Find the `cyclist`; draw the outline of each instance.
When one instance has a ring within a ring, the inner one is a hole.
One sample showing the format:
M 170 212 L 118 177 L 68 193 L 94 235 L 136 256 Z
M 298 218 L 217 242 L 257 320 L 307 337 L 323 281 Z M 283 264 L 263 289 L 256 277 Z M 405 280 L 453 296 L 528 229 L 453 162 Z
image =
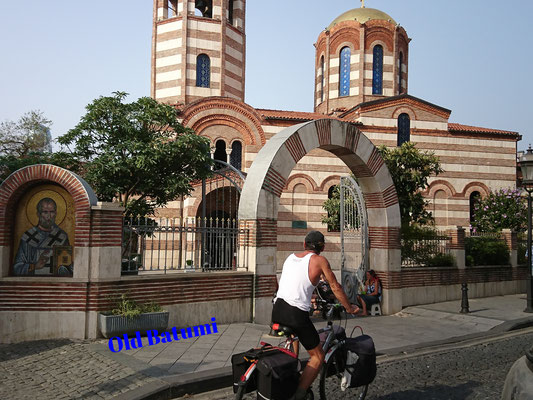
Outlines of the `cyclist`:
M 304 252 L 296 253 L 289 255 L 284 263 L 272 315 L 272 322 L 281 324 L 292 328 L 302 344 L 309 354 L 310 358 L 300 378 L 297 390 L 293 398 L 297 400 L 304 399 L 309 388 L 318 374 L 324 361 L 324 353 L 320 343 L 319 335 L 309 317 L 309 311 L 311 307 L 311 298 L 314 290 L 320 279 L 321 274 L 325 277 L 336 297 L 346 309 L 348 313 L 355 314 L 359 311 L 359 307 L 351 305 L 347 296 L 332 271 L 328 261 L 325 257 L 318 255 L 324 250 L 325 242 L 323 234 L 318 231 L 310 231 L 306 236 L 304 242 Z

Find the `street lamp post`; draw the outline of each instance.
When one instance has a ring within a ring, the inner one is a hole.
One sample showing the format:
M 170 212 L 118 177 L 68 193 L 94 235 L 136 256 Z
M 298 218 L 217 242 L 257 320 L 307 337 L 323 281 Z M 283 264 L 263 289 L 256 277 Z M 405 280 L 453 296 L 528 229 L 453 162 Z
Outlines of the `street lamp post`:
M 532 213 L 532 203 L 533 181 L 533 151 L 530 145 L 527 151 L 520 159 L 520 165 L 522 173 L 522 185 L 528 194 L 528 234 L 527 238 L 528 266 L 527 291 L 527 304 L 524 312 L 533 313 L 533 280 L 532 276 L 533 272 L 532 263 L 532 219 L 531 221 Z

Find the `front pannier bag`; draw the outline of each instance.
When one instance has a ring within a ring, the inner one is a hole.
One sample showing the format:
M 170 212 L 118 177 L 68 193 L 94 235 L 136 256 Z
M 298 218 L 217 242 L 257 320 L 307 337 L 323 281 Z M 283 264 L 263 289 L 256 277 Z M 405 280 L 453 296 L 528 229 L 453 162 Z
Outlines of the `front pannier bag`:
M 376 355 L 374 343 L 371 337 L 367 335 L 362 335 L 355 338 L 347 338 L 346 341 L 345 346 L 348 352 L 346 370 L 349 379 L 348 387 L 356 387 L 371 384 L 376 376 L 377 369 L 376 362 Z M 351 363 L 351 360 L 358 360 L 354 363 Z
M 265 355 L 260 358 L 257 365 L 257 369 L 258 373 L 257 382 L 258 399 L 267 400 L 285 400 L 290 398 L 296 391 L 299 379 L 298 364 L 298 359 L 291 356 L 285 353 L 281 352 L 275 354 Z

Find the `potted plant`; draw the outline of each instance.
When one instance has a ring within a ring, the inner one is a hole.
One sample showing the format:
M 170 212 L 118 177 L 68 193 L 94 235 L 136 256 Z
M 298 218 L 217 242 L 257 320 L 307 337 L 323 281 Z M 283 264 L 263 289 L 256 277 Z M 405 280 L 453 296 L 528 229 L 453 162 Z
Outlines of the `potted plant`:
M 110 338 L 122 334 L 135 334 L 138 330 L 142 334 L 149 330 L 155 329 L 161 332 L 166 330 L 168 326 L 169 312 L 162 310 L 161 306 L 154 302 L 143 304 L 139 304 L 125 294 L 123 294 L 116 301 L 115 307 L 108 312 L 103 313 L 99 313 L 98 318 L 99 329 L 105 338 Z

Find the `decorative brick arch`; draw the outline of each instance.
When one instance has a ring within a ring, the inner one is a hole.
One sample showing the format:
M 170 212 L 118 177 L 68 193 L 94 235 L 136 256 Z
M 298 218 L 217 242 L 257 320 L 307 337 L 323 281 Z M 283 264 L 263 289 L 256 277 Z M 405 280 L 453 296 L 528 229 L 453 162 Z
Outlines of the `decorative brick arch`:
M 232 127 L 240 132 L 246 144 L 260 145 L 266 143 L 266 137 L 261 125 L 261 118 L 257 111 L 248 105 L 236 99 L 215 97 L 210 97 L 194 102 L 182 111 L 183 125 L 191 128 L 198 133 L 210 126 L 219 125 L 226 125 Z
M 319 148 L 330 152 L 343 160 L 358 179 L 367 204 L 370 246 L 370 266 L 379 272 L 384 288 L 383 308 L 386 313 L 398 312 L 401 308 L 401 289 L 392 283 L 392 278 L 401 272 L 400 247 L 400 210 L 397 196 L 391 176 L 377 149 L 367 137 L 353 124 L 329 119 L 322 119 L 304 123 L 287 128 L 273 136 L 259 152 L 249 170 L 242 192 L 239 209 L 239 218 L 241 227 L 250 229 L 248 259 L 248 267 L 254 271 L 259 281 L 275 276 L 277 235 L 277 218 L 281 194 L 292 170 L 300 159 L 314 149 Z M 271 298 L 256 298 L 254 311 L 256 323 L 270 323 Z
M 60 185 L 72 196 L 75 207 L 75 247 L 88 247 L 90 242 L 91 212 L 91 206 L 97 205 L 97 199 L 93 190 L 83 179 L 72 172 L 56 166 L 45 164 L 27 166 L 18 170 L 9 176 L 0 186 L 0 246 L 11 246 L 13 221 L 17 203 L 25 192 L 35 186 L 48 183 L 52 183 Z

